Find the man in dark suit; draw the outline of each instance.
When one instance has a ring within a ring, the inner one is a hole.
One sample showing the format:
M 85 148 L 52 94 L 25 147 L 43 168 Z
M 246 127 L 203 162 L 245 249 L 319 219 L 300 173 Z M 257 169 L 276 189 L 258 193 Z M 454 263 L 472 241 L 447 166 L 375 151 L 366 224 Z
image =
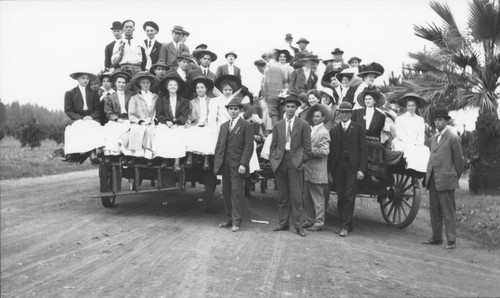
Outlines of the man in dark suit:
M 318 60 L 316 56 L 311 55 L 299 61 L 304 65 L 300 68 L 299 68 L 292 72 L 289 85 L 289 89 L 295 92 L 300 93 L 304 92 L 307 93 L 310 89 L 315 89 L 318 78 L 317 76 L 311 68 L 312 63 L 317 63 Z
M 201 76 L 205 76 L 209 78 L 214 82 L 215 82 L 218 76 L 209 69 L 211 62 L 216 61 L 218 55 L 208 50 L 199 50 L 197 53 L 195 58 L 200 61 L 200 65 L 195 69 L 189 72 L 188 71 L 187 80 L 188 84 L 195 78 Z M 207 95 L 213 98 L 213 89 Z M 195 96 L 193 92 L 190 97 Z
M 337 191 L 338 201 L 337 206 L 341 224 L 339 236 L 346 237 L 353 229 L 353 217 L 357 188 L 357 180 L 363 180 L 367 167 L 367 146 L 366 142 L 365 129 L 362 124 L 351 121 L 352 113 L 352 104 L 348 102 L 342 102 L 337 109 L 340 113 L 341 124 L 333 127 L 330 132 L 331 143 L 330 144 L 330 153 L 328 161 L 328 171 L 332 176 Z
M 272 140 L 270 148 L 270 161 L 272 169 L 275 175 L 275 179 L 278 190 L 279 225 L 273 231 L 289 230 L 289 226 L 290 212 L 291 214 L 294 226 L 298 235 L 305 237 L 306 235 L 303 229 L 301 218 L 303 207 L 303 181 L 304 177 L 303 173 L 304 163 L 308 160 L 311 153 L 311 128 L 307 122 L 295 116 L 295 113 L 300 104 L 297 94 L 290 94 L 283 102 L 286 118 L 277 122 L 274 126 L 272 136 Z
M 154 21 L 148 21 L 143 24 L 143 29 L 148 37 L 144 41 L 144 46 L 148 60 L 146 66 L 146 70 L 150 69 L 152 65 L 156 64 L 159 60 L 160 50 L 163 44 L 159 42 L 154 38 L 159 31 L 159 27 Z
M 181 42 L 182 36 L 184 30 L 182 26 L 175 25 L 172 31 L 172 35 L 173 39 L 172 42 L 167 43 L 162 45 L 160 50 L 159 59 L 160 61 L 164 61 L 170 69 L 177 66 L 177 57 L 185 52 L 189 53 L 188 47 Z
M 459 187 L 459 180 L 464 168 L 464 162 L 461 145 L 460 137 L 447 128 L 447 122 L 451 119 L 446 109 L 437 108 L 433 116 L 433 120 L 438 132 L 430 138 L 430 150 L 431 154 L 428 162 L 426 176 L 426 185 L 429 190 L 429 207 L 432 229 L 432 237 L 428 240 L 421 243 L 425 244 L 436 245 L 442 244 L 442 234 L 443 216 L 446 231 L 447 243 L 446 249 L 454 249 L 456 241 L 456 220 L 455 189 Z
M 113 53 L 113 49 L 117 40 L 121 40 L 122 38 L 123 33 L 122 28 L 122 23 L 118 21 L 116 21 L 112 23 L 112 25 L 111 29 L 116 40 L 108 44 L 105 48 L 105 60 L 104 64 L 106 69 L 110 69 L 112 72 L 112 69 L 116 68 L 117 65 L 113 65 L 111 61 L 111 58 Z
M 237 99 L 233 99 L 225 106 L 229 114 L 231 119 L 221 125 L 215 150 L 214 165 L 214 172 L 215 176 L 222 169 L 223 198 L 227 220 L 218 226 L 226 228 L 232 227 L 233 232 L 239 231 L 241 223 L 241 204 L 243 200 L 244 194 L 243 182 L 245 177 L 249 175 L 249 164 L 252 154 L 254 146 L 253 138 L 254 134 L 253 129 L 253 125 L 239 116 L 240 112 L 243 107 L 241 101 Z
M 217 69 L 216 74 L 217 78 L 223 75 L 233 75 L 237 77 L 241 80 L 241 73 L 240 68 L 234 65 L 234 62 L 237 57 L 237 54 L 232 51 L 229 52 L 225 54 L 225 58 L 226 58 L 228 63 L 223 65 L 220 65 Z

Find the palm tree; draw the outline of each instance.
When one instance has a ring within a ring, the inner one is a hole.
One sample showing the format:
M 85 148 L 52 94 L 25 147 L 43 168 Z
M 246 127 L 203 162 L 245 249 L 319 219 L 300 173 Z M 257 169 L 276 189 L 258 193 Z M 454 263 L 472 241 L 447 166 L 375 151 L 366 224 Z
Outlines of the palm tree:
M 409 69 L 409 78 L 394 88 L 390 96 L 398 96 L 405 92 L 416 92 L 429 101 L 431 110 L 438 106 L 454 110 L 469 107 L 479 107 L 479 115 L 476 121 L 476 135 L 478 142 L 478 155 L 471 158 L 471 170 L 469 178 L 469 190 L 474 193 L 500 189 L 500 123 L 498 113 L 498 98 L 494 91 L 500 84 L 498 80 L 500 75 L 500 55 L 498 46 L 500 42 L 500 20 L 499 3 L 486 0 L 473 0 L 469 3 L 468 27 L 460 31 L 448 6 L 434 1 L 430 3 L 431 8 L 435 11 L 442 20 L 442 24 L 438 25 L 434 23 L 414 26 L 415 34 L 420 37 L 433 43 L 433 49 L 409 54 L 416 62 Z

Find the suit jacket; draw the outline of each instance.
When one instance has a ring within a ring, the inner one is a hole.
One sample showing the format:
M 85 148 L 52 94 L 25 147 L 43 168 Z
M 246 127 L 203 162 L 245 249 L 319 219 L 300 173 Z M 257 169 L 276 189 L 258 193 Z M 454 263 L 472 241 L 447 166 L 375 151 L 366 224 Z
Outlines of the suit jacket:
M 219 77 L 223 75 L 229 75 L 228 66 L 229 65 L 226 64 L 218 66 L 216 73 L 216 77 Z M 234 67 L 234 75 L 240 79 L 241 81 L 241 72 L 239 67 L 235 66 Z
M 324 124 L 323 124 L 314 131 L 311 136 L 311 153 L 310 158 L 305 165 L 304 170 L 304 175 L 305 181 L 318 184 L 328 184 L 328 178 L 327 165 L 328 155 L 330 151 L 330 136 L 328 131 Z
M 230 176 L 236 177 L 239 175 L 238 170 L 239 166 L 242 165 L 246 167 L 246 175 L 249 175 L 249 164 L 254 148 L 254 140 L 253 142 L 254 132 L 253 126 L 254 125 L 239 117 L 233 129 L 229 132 L 229 125 L 230 121 L 227 121 L 222 124 L 219 131 L 215 152 L 214 161 L 214 172 L 216 176 L 220 170 L 224 162 L 229 162 Z
M 178 125 L 184 125 L 186 122 L 190 112 L 190 107 L 189 100 L 183 98 L 178 95 L 177 100 L 175 111 L 172 111 L 170 104 L 170 98 L 168 94 L 166 94 L 161 96 L 159 100 L 157 100 L 156 105 L 156 112 L 157 118 L 160 123 L 166 123 L 166 121 L 170 121 Z
M 114 93 L 108 96 L 104 99 L 104 112 L 106 116 L 109 121 L 115 121 L 120 118 L 120 114 L 125 114 L 128 109 L 129 102 L 134 92 L 130 91 L 124 91 L 125 101 L 125 109 L 124 111 L 120 105 L 120 103 L 118 97 L 117 92 Z M 128 120 L 128 115 L 127 118 Z
M 78 86 L 66 92 L 64 100 L 65 112 L 71 120 L 78 120 L 82 119 L 86 116 L 90 116 L 97 121 L 100 121 L 101 112 L 99 108 L 100 106 L 100 102 L 99 97 L 97 91 L 93 91 L 89 85 L 85 88 L 86 92 L 86 101 L 88 110 L 84 110 L 83 95 L 82 95 Z
M 105 59 L 104 64 L 107 69 L 113 68 L 116 67 L 112 64 L 111 59 L 113 53 L 113 49 L 115 45 L 116 41 L 116 40 L 107 45 L 105 48 Z
M 161 43 L 155 40 L 155 42 L 151 51 L 150 55 L 149 55 L 151 59 L 152 65 L 156 64 L 159 60 L 160 56 L 160 52 L 162 45 Z M 147 40 L 144 40 L 145 48 L 146 50 L 147 46 L 148 38 Z
M 301 170 L 311 155 L 311 128 L 307 122 L 297 117 L 295 117 L 294 123 L 292 128 L 290 150 L 291 159 L 292 163 L 297 170 Z M 279 121 L 274 125 L 270 150 L 270 161 L 273 172 L 276 172 L 283 158 L 285 152 L 286 138 L 286 118 Z
M 149 108 L 141 93 L 139 93 L 133 96 L 132 96 L 129 102 L 128 110 L 129 114 L 129 120 L 133 123 L 141 124 L 141 123 L 145 118 L 149 118 L 155 121 L 156 117 L 156 110 L 155 106 L 158 99 L 158 95 L 153 94 L 153 98 L 152 109 Z
M 316 74 L 311 70 L 308 78 L 305 77 L 305 74 L 303 68 L 299 68 L 292 72 L 290 81 L 289 85 L 289 89 L 293 91 L 294 90 L 298 91 L 299 90 L 305 92 L 315 88 L 318 78 Z
M 174 43 L 170 42 L 166 44 L 161 45 L 159 56 L 159 61 L 164 61 L 169 68 L 174 68 L 172 67 L 177 66 L 177 57 L 181 55 L 181 54 L 185 52 L 189 53 L 189 50 L 187 46 L 181 43 L 179 43 L 179 49 L 176 49 Z
M 365 130 L 363 125 L 352 120 L 347 130 L 348 153 L 349 159 L 354 170 L 354 174 L 358 171 L 366 172 L 367 166 L 367 155 L 368 157 Z M 330 136 L 331 140 L 330 145 L 330 154 L 328 160 L 328 171 L 334 175 L 334 169 L 337 167 L 341 157 L 342 146 L 341 141 L 341 133 L 343 133 L 343 128 L 342 123 L 333 127 L 330 131 Z
M 428 188 L 430 175 L 433 173 L 437 191 L 452 190 L 459 187 L 459 183 L 458 181 L 464 169 L 464 161 L 460 138 L 447 127 L 438 144 L 437 141 L 438 134 L 433 135 L 430 140 L 430 156 L 427 167 L 426 176 L 426 184 Z
M 199 76 L 204 76 L 203 72 L 200 67 L 197 67 L 195 70 L 188 72 L 187 77 L 187 79 L 188 85 L 190 81 Z M 218 76 L 209 70 L 207 76 L 208 77 L 214 82 L 216 81 L 217 77 Z
M 381 138 L 381 133 L 385 125 L 386 116 L 375 108 L 373 116 L 368 130 L 366 130 L 366 136 Z M 366 119 L 365 121 L 366 113 L 366 108 L 361 109 L 353 110 L 351 121 L 357 122 L 361 124 L 366 128 Z

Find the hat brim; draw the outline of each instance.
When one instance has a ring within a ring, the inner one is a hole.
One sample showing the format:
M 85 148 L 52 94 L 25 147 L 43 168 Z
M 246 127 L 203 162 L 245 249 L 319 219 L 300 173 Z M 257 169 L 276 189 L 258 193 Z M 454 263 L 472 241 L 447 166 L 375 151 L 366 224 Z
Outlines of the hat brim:
M 297 107 L 301 106 L 302 103 L 301 103 L 299 99 L 295 99 L 287 98 L 289 99 L 284 99 L 281 103 L 282 106 L 288 103 L 294 103 L 298 106 Z
M 208 50 L 199 50 L 196 54 L 196 59 L 200 60 L 201 58 L 201 56 L 203 56 L 207 54 L 210 55 L 211 59 L 211 62 L 213 62 L 217 60 L 217 55 L 214 53 Z
M 173 80 L 177 82 L 178 86 L 177 94 L 182 94 L 185 90 L 187 86 L 186 82 L 185 82 L 179 77 L 175 75 L 168 75 L 160 81 L 159 86 L 160 91 L 164 94 L 168 94 L 169 92 L 167 86 L 169 81 Z
M 384 105 L 385 103 L 385 99 L 382 93 L 375 91 L 363 91 L 358 95 L 357 100 L 358 104 L 363 107 L 366 107 L 366 105 L 364 101 L 364 97 L 367 95 L 371 95 L 374 99 L 375 100 L 374 107 L 380 107 Z
M 196 85 L 201 82 L 202 83 L 204 83 L 207 88 L 207 92 L 208 92 L 214 88 L 214 82 L 209 77 L 203 76 L 199 76 L 195 78 L 189 83 L 189 87 L 194 93 L 196 90 Z
M 111 74 L 110 78 L 111 82 L 113 82 L 114 83 L 117 77 L 120 76 L 125 76 L 126 78 L 126 82 L 129 82 L 131 78 L 131 75 L 128 73 L 124 71 L 118 71 Z
M 343 55 L 344 53 L 344 51 L 335 51 L 331 52 L 332 55 L 336 55 L 339 54 Z
M 233 92 L 241 88 L 242 87 L 242 83 L 240 79 L 236 76 L 232 75 L 225 75 L 218 77 L 215 82 L 215 86 L 221 91 L 222 91 L 222 87 L 221 84 L 226 80 L 233 81 L 236 85 L 236 90 L 233 90 Z
M 296 42 L 296 44 L 305 43 L 305 44 L 309 44 L 310 42 L 306 40 L 300 40 Z
M 357 61 L 359 62 L 357 63 L 361 63 L 362 61 L 362 59 L 356 58 L 353 58 L 349 59 L 347 63 L 349 64 L 356 60 Z
M 70 74 L 70 77 L 75 80 L 77 80 L 80 76 L 84 75 L 88 75 L 90 80 L 92 80 L 96 78 L 97 76 L 94 74 L 87 72 L 77 72 Z
M 354 75 L 354 73 L 340 72 L 335 75 L 337 79 L 337 80 L 341 81 L 342 79 L 342 77 L 348 77 L 350 81 Z
M 148 79 L 151 83 L 151 85 L 150 90 L 157 86 L 158 85 L 160 81 L 157 77 L 152 75 L 148 73 L 149 74 L 140 75 L 133 77 L 130 82 L 131 82 L 131 84 L 140 88 L 140 86 L 139 84 L 141 80 L 145 78 Z
M 227 58 L 229 55 L 233 55 L 235 58 L 236 60 L 238 56 L 238 55 L 234 53 L 226 53 L 224 57 L 227 59 Z
M 408 101 L 411 100 L 415 101 L 417 106 L 417 108 L 421 108 L 425 107 L 428 103 L 421 97 L 417 95 L 412 95 L 406 95 L 402 97 L 397 100 L 398 105 L 402 107 L 406 107 Z
M 331 71 L 327 73 L 324 74 L 322 78 L 322 82 L 323 81 L 330 83 L 330 81 L 332 77 L 336 77 L 337 74 L 340 73 L 340 69 L 339 71 Z
M 442 118 L 448 121 L 451 120 L 451 116 L 441 115 L 434 115 L 430 118 L 433 120 L 437 118 Z
M 305 116 L 305 120 L 311 125 L 315 125 L 314 124 L 312 120 L 314 112 L 319 111 L 321 111 L 325 118 L 323 122 L 325 124 L 329 122 L 331 120 L 332 116 L 331 110 L 326 106 L 320 103 L 317 104 L 309 108 Z
M 239 107 L 241 110 L 244 106 L 244 105 L 240 103 L 236 104 L 235 103 L 233 104 L 229 104 L 225 105 L 225 108 L 234 107 Z
M 349 109 L 337 108 L 336 111 L 343 112 L 352 112 L 353 110 L 354 109 Z
M 374 74 L 376 78 L 377 77 L 378 77 L 382 75 L 383 74 L 377 71 L 364 71 L 359 73 L 358 72 L 357 76 L 362 78 L 370 74 Z

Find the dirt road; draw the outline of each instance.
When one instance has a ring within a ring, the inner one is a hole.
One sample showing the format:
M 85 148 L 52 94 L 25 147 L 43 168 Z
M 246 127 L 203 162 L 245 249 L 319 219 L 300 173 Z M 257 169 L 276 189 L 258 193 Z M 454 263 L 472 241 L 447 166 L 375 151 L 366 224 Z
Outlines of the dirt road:
M 184 192 L 118 198 L 116 209 L 103 209 L 99 199 L 89 198 L 98 191 L 97 170 L 52 176 L 1 181 L 1 297 L 23 296 L 54 297 L 250 297 L 413 296 L 500 296 L 500 253 L 481 249 L 477 243 L 463 239 L 459 233 L 458 248 L 454 251 L 446 251 L 443 246 L 424 247 L 420 242 L 428 237 L 430 229 L 427 211 L 422 210 L 413 224 L 405 230 L 398 230 L 384 225 L 377 203 L 369 199 L 358 201 L 355 213 L 356 221 L 354 233 L 347 238 L 336 236 L 337 218 L 328 216 L 326 230 L 301 238 L 291 232 L 273 232 L 277 217 L 276 205 L 272 199 L 254 192 L 245 204 L 246 209 L 241 233 L 235 233 L 216 227 L 224 218 L 220 199 L 215 205 L 216 213 L 204 214 L 198 201 L 202 188 L 190 189 Z M 269 220 L 270 225 L 250 223 L 250 219 Z

